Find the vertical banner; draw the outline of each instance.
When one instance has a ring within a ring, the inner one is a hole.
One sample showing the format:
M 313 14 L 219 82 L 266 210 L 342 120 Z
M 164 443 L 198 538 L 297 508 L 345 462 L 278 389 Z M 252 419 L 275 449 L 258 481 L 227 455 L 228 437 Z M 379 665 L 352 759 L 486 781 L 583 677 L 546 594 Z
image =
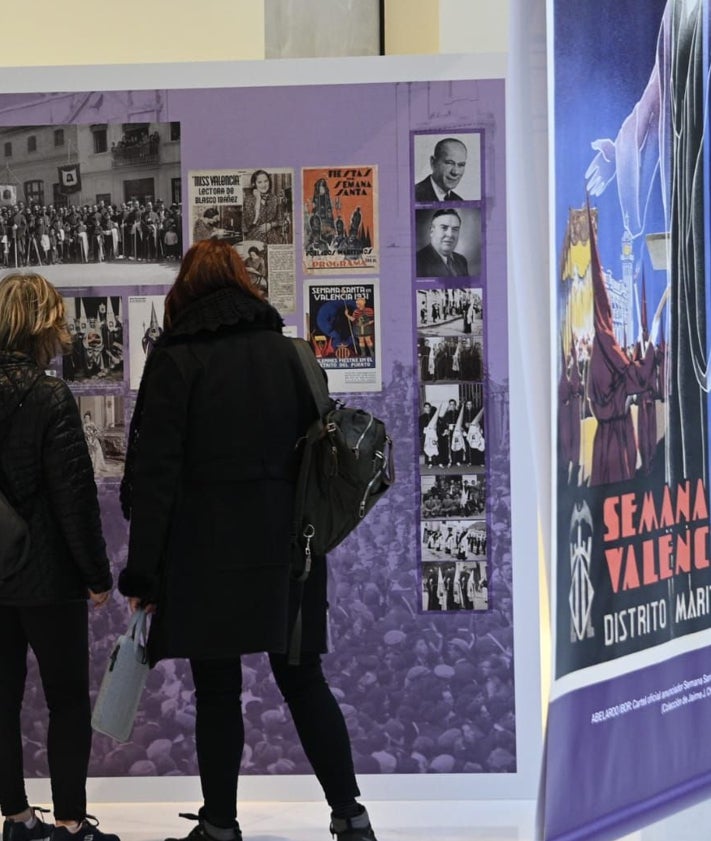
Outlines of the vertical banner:
M 557 429 L 555 549 L 553 567 L 555 674 L 549 715 L 540 832 L 546 840 L 609 838 L 705 794 L 711 779 L 711 761 L 706 746 L 711 733 L 711 667 L 711 553 L 709 549 L 708 313 L 709 209 L 707 104 L 709 32 L 707 0 L 651 0 L 643 5 L 629 0 L 594 0 L 574 4 L 553 2 L 555 179 L 553 337 Z

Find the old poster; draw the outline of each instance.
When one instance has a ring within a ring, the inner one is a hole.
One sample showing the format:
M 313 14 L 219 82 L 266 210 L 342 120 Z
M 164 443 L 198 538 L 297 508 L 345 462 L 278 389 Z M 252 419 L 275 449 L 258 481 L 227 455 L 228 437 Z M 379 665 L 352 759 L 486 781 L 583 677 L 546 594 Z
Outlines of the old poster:
M 303 268 L 308 274 L 325 273 L 377 273 L 379 269 L 379 252 L 377 206 L 377 167 L 372 165 L 350 165 L 341 167 L 304 168 L 302 172 L 303 217 Z

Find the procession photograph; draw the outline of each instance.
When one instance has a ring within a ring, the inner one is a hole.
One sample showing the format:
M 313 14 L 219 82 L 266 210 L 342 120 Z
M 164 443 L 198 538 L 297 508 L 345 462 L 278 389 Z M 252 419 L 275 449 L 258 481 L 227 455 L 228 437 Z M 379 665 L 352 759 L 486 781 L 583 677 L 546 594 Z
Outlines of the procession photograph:
M 420 525 L 421 537 L 422 561 L 461 560 L 469 560 L 486 556 L 487 544 L 486 524 L 484 517 L 473 519 L 445 519 L 422 521 Z
M 66 321 L 71 340 L 71 351 L 62 357 L 64 379 L 75 384 L 100 381 L 123 381 L 124 369 L 123 334 L 123 304 L 121 296 L 88 297 L 65 297 Z
M 483 383 L 455 383 L 451 384 L 425 385 L 420 387 L 419 433 L 420 437 L 420 470 L 422 474 L 434 473 L 444 469 L 451 473 L 465 473 L 472 467 L 474 472 L 483 472 L 485 464 L 485 433 L 484 388 Z
M 485 562 L 425 563 L 422 570 L 422 610 L 427 611 L 488 610 L 488 583 Z
M 0 137 L 4 166 L 0 168 L 0 262 L 5 269 L 37 268 L 56 286 L 69 286 L 90 277 L 92 284 L 169 283 L 182 253 L 182 222 L 180 140 L 180 123 L 143 122 L 2 127 Z
M 453 288 L 417 289 L 417 324 L 418 336 L 470 336 L 479 342 L 483 342 L 483 329 L 484 309 L 483 292 L 481 288 L 457 287 Z

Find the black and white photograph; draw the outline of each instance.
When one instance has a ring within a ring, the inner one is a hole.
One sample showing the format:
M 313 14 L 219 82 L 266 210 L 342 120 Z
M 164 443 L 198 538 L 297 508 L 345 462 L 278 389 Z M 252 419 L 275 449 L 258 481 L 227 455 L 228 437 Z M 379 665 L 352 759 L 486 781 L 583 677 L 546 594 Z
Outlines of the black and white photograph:
M 146 360 L 163 331 L 165 294 L 156 295 L 128 296 L 128 347 L 130 375 L 129 380 L 129 386 L 131 390 L 137 390 L 139 386 Z
M 421 475 L 421 499 L 420 510 L 422 519 L 432 519 L 454 517 L 464 518 L 484 516 L 486 509 L 486 477 L 484 473 L 461 474 L 448 474 Z
M 416 204 L 425 203 L 479 201 L 482 197 L 481 153 L 482 132 L 439 134 L 427 133 L 413 135 L 413 170 L 415 175 L 414 196 Z
M 267 247 L 259 241 L 250 240 L 234 246 L 243 261 L 248 274 L 253 283 L 264 295 L 268 300 L 269 296 L 269 255 Z
M 293 245 L 293 171 L 280 169 L 256 169 L 245 173 L 243 184 L 243 212 L 242 219 L 244 239 L 257 241 L 267 245 Z
M 423 520 L 420 524 L 421 548 L 421 561 L 470 560 L 486 557 L 487 543 L 486 520 L 482 517 L 469 519 L 447 519 Z
M 213 205 L 200 207 L 195 211 L 192 232 L 192 242 L 195 243 L 207 239 L 214 238 L 228 241 L 232 244 L 240 243 L 243 239 L 242 226 L 242 207 L 235 204 Z
M 485 562 L 465 562 L 459 561 L 455 563 L 449 562 L 423 563 L 421 582 L 422 590 L 422 610 L 427 611 L 485 610 L 488 606 L 488 583 Z
M 82 395 L 75 395 L 82 420 L 83 429 L 90 456 L 96 482 L 104 480 L 120 480 L 123 474 L 126 446 L 126 435 L 124 413 L 124 398 L 120 395 Z
M 471 336 L 436 336 L 418 336 L 417 347 L 419 378 L 421 382 L 476 381 L 483 381 L 484 374 L 483 342 Z
M 438 472 L 444 469 L 457 473 L 466 473 L 468 468 L 474 468 L 474 472 L 483 471 L 485 464 L 485 433 L 484 388 L 483 383 L 456 383 L 446 384 L 420 385 L 419 427 L 420 441 L 420 469 L 422 474 Z
M 92 296 L 88 297 L 65 297 L 67 327 L 71 337 L 71 351 L 62 358 L 63 378 L 74 384 L 90 382 L 93 386 L 99 381 L 113 383 L 124 380 L 124 351 L 123 302 L 121 296 Z
M 480 288 L 458 288 L 417 289 L 417 306 L 418 336 L 470 336 L 483 343 L 483 294 Z
M 37 267 L 55 286 L 70 286 L 90 277 L 92 285 L 169 282 L 182 253 L 180 123 L 137 122 L 0 127 L 0 145 L 4 152 L 4 168 L 0 173 L 0 261 L 5 268 Z
M 428 278 L 479 277 L 481 273 L 482 249 L 481 210 L 476 207 L 463 207 L 443 206 L 436 209 L 418 209 L 415 213 L 415 273 L 418 278 Z

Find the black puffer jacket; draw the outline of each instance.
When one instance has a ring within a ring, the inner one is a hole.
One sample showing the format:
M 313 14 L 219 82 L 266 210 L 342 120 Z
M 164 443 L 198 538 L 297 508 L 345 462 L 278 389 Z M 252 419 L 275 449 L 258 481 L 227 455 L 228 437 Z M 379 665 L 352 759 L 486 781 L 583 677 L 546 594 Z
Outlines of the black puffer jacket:
M 96 486 L 76 401 L 63 381 L 47 375 L 25 354 L 2 352 L 0 360 L 0 481 L 9 498 L 30 525 L 31 543 L 29 561 L 21 571 L 0 586 L 0 604 L 46 604 L 87 598 L 87 588 L 99 593 L 110 589 L 112 582 L 101 526 Z

